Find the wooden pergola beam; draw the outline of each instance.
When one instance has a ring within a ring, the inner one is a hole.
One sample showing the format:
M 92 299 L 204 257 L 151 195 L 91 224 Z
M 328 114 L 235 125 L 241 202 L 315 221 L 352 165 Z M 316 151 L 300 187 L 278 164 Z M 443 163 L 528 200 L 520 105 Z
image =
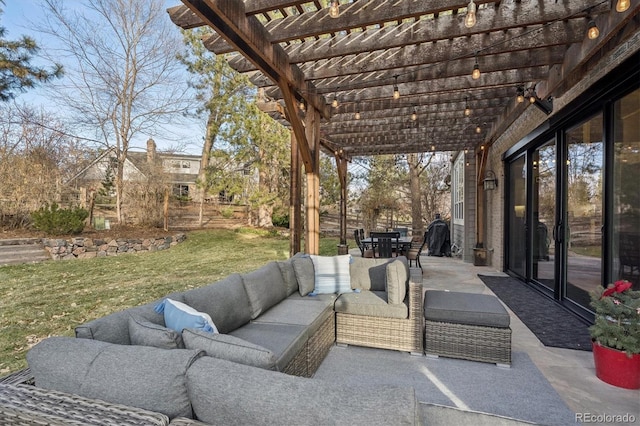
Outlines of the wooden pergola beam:
M 296 65 L 290 63 L 287 55 L 279 45 L 271 42 L 271 35 L 254 16 L 247 16 L 245 10 L 243 1 L 237 0 L 182 0 L 192 12 L 219 34 L 238 51 L 251 61 L 259 70 L 282 89 L 289 88 L 315 108 L 326 119 L 330 118 L 331 111 L 323 96 L 319 95 L 313 85 L 305 80 L 305 76 Z M 181 22 L 174 9 L 173 13 L 169 12 L 172 20 L 177 26 Z

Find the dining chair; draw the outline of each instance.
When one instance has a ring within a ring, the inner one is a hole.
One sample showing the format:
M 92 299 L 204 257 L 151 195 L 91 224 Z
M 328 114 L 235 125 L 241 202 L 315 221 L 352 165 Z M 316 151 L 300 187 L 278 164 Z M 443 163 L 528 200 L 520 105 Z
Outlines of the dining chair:
M 379 237 L 377 240 L 377 253 L 379 258 L 390 258 L 394 256 L 392 240 L 391 238 Z
M 373 250 L 368 247 L 367 245 L 362 242 L 361 237 L 360 231 L 356 229 L 355 231 L 354 229 L 354 237 L 357 245 L 361 252 L 362 257 L 369 258 L 375 257 L 374 256 Z
M 423 250 L 426 244 L 427 239 L 426 236 L 426 231 L 421 240 L 420 237 L 415 237 L 412 240 L 411 247 L 407 250 L 406 256 L 409 262 L 410 267 L 414 261 L 418 267 L 422 268 L 420 261 L 420 257 Z

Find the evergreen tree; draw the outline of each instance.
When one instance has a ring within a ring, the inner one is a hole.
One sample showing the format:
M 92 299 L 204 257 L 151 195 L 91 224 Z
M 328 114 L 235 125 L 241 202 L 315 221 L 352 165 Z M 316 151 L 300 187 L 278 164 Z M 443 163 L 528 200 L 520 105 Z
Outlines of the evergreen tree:
M 29 88 L 33 88 L 38 82 L 46 82 L 55 77 L 62 76 L 62 66 L 57 64 L 50 70 L 44 68 L 31 65 L 30 63 L 33 57 L 38 51 L 38 47 L 33 39 L 23 35 L 19 40 L 11 41 L 5 39 L 6 31 L 5 27 L 0 27 L 0 101 L 7 101 L 12 99 L 16 96 L 17 92 L 23 92 Z M 0 7 L 0 15 L 3 11 Z

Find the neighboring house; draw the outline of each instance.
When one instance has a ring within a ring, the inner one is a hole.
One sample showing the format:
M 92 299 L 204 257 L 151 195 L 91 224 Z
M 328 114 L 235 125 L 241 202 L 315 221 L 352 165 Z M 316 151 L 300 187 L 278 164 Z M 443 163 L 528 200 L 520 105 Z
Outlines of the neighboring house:
M 172 188 L 172 195 L 199 202 L 200 196 L 196 183 L 200 169 L 201 156 L 192 155 L 169 154 L 156 151 L 156 145 L 153 139 L 148 139 L 146 152 L 129 152 L 124 167 L 124 182 L 141 180 L 145 175 L 145 171 L 149 169 L 149 165 L 154 163 L 164 171 Z M 84 194 L 101 189 L 106 181 L 115 176 L 114 149 L 110 148 L 104 152 L 71 179 L 67 184 Z M 228 202 L 233 201 L 224 194 L 219 194 L 219 201 Z M 249 171 L 240 170 L 242 174 L 250 179 L 255 174 Z M 81 194 L 81 204 L 83 198 Z

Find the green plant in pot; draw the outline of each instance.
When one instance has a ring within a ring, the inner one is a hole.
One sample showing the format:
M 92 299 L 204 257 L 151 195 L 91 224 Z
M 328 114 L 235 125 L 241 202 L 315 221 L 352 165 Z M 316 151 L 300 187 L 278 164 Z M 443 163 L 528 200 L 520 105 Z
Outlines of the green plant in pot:
M 591 304 L 595 313 L 595 322 L 589 329 L 593 342 L 593 350 L 597 377 L 606 382 L 621 387 L 633 389 L 640 389 L 640 291 L 633 291 L 631 282 L 624 280 L 620 280 L 604 288 L 599 286 L 591 295 Z

